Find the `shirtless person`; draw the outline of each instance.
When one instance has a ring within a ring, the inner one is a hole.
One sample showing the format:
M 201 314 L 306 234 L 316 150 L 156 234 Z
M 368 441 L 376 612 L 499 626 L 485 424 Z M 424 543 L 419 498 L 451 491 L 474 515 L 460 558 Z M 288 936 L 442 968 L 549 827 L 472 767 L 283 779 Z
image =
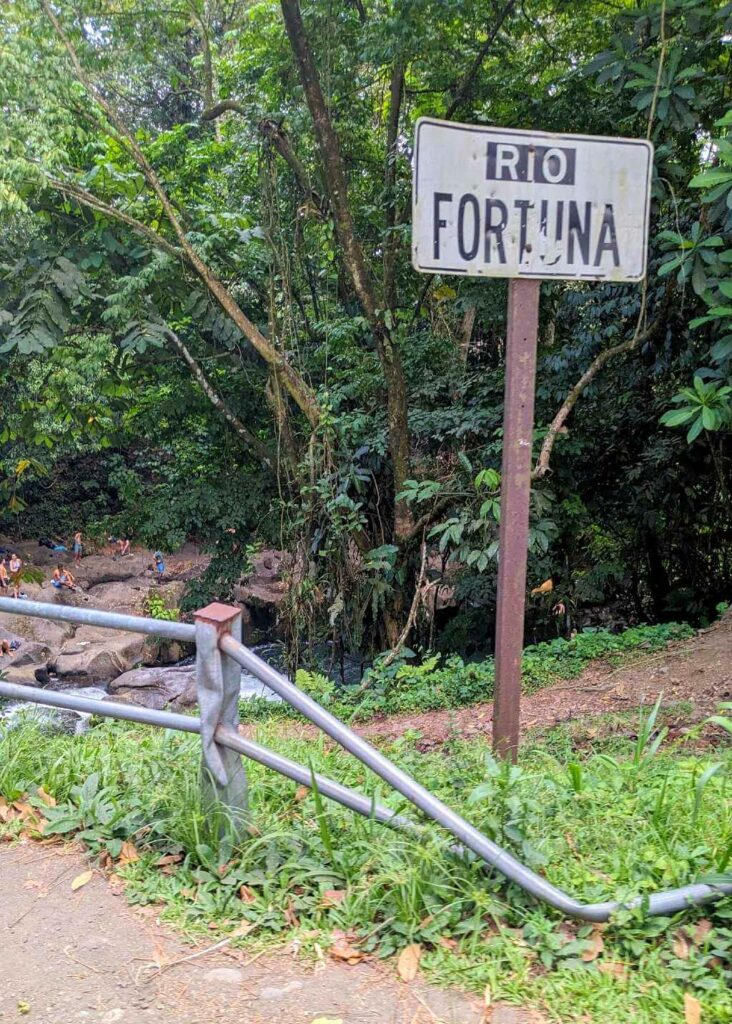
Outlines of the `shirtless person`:
M 53 574 L 52 584 L 55 589 L 60 590 L 65 588 L 72 590 L 76 590 L 74 578 L 71 573 L 60 564 L 59 564 Z
M 83 546 L 82 539 L 82 535 L 81 531 L 77 531 L 74 535 L 73 544 L 74 563 L 79 566 L 82 556 Z
M 4 559 L 0 559 L 0 596 L 8 596 L 9 586 L 10 588 L 10 581 Z
M 20 598 L 20 593 L 22 570 L 23 564 L 17 553 L 12 553 L 8 567 L 10 575 L 10 580 L 12 591 L 12 597 L 16 598 Z

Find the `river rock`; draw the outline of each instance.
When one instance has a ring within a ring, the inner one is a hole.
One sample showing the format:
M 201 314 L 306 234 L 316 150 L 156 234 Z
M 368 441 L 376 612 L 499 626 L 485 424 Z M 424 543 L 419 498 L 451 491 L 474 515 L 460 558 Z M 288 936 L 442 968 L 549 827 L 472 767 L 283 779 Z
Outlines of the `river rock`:
M 143 635 L 89 626 L 82 626 L 77 629 L 74 637 L 65 643 L 52 666 L 60 679 L 66 682 L 88 685 L 110 681 L 137 665 L 155 659 L 157 652 L 154 644 L 146 648 L 146 639 Z
M 4 681 L 16 684 L 35 687 L 46 684 L 49 680 L 48 672 L 44 665 L 35 665 L 31 664 L 19 665 L 11 665 L 6 668 L 3 664 L 4 659 L 0 661 L 0 670 L 2 670 Z
M 195 703 L 195 664 L 187 666 L 170 666 L 139 668 L 126 672 L 113 681 L 109 687 L 109 700 L 138 704 L 158 711 L 169 705 L 180 707 L 188 707 Z M 182 703 L 181 698 L 187 699 L 189 703 Z
M 132 579 L 143 575 L 151 560 L 147 556 L 134 554 L 129 556 L 121 557 L 105 555 L 94 555 L 84 558 L 80 566 L 72 571 L 80 584 L 84 584 L 88 588 L 96 587 L 100 584 L 109 583 Z
M 59 650 L 64 642 L 73 635 L 74 628 L 71 624 L 39 618 L 8 614 L 0 614 L 0 629 L 8 635 L 8 639 L 16 637 L 27 641 L 31 641 L 46 645 L 53 650 Z
M 245 642 L 250 643 L 256 641 L 257 637 L 266 634 L 270 636 L 277 635 L 280 615 L 280 607 L 287 596 L 289 585 L 282 577 L 284 569 L 290 566 L 291 558 L 284 552 L 273 549 L 265 549 L 253 558 L 253 571 L 233 588 L 233 598 L 243 606 L 243 633 Z
M 10 657 L 0 660 L 0 667 L 15 667 L 44 665 L 45 666 L 52 654 L 52 649 L 46 644 L 30 641 L 26 642 L 21 642 L 20 648 L 14 652 Z
M 131 579 L 129 580 L 114 581 L 93 585 L 88 591 L 89 605 L 102 610 L 113 611 L 128 614 L 143 614 L 143 605 L 152 581 Z

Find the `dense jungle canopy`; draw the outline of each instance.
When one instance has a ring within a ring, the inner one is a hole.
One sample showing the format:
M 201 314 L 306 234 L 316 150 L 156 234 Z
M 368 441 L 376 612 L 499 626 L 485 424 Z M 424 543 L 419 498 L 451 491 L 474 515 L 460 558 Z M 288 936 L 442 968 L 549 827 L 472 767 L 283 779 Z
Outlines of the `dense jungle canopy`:
M 530 599 L 529 623 L 535 637 L 604 620 L 704 619 L 729 592 L 732 569 L 730 485 L 732 334 L 732 4 L 681 0 L 635 6 L 620 0 L 259 0 L 12 0 L 0 9 L 0 531 L 22 536 L 130 533 L 145 544 L 170 551 L 189 538 L 210 545 L 216 556 L 190 601 L 225 597 L 245 568 L 246 546 L 261 542 L 293 553 L 286 617 L 290 634 L 306 640 L 337 638 L 346 648 L 378 650 L 394 646 L 413 616 L 410 643 L 467 651 L 489 647 L 494 616 L 503 403 L 506 285 L 504 281 L 418 275 L 410 262 L 411 164 L 415 120 L 423 114 L 478 124 L 651 139 L 655 146 L 649 271 L 645 285 L 554 282 L 542 285 L 529 574 L 531 588 L 552 579 L 553 589 Z M 440 582 L 451 589 L 439 608 Z

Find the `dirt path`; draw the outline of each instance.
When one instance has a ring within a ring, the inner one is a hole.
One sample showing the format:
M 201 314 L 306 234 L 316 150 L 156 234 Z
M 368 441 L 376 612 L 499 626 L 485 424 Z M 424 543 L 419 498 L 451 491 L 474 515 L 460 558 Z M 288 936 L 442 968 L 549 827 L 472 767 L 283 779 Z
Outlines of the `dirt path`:
M 482 1009 L 474 998 L 417 984 L 406 985 L 397 979 L 392 965 L 367 962 L 351 967 L 326 959 L 313 968 L 296 959 L 291 947 L 279 954 L 255 959 L 242 950 L 218 951 L 172 967 L 173 960 L 191 956 L 192 948 L 182 944 L 158 923 L 151 908 L 132 910 L 99 873 L 78 891 L 71 891 L 71 880 L 89 868 L 88 862 L 72 847 L 50 849 L 34 843 L 0 844 L 0 936 L 0 1022 L 26 1021 L 42 1024 L 210 1024 L 228 1019 L 242 1024 L 310 1024 L 319 1017 L 350 1024 L 481 1024 Z M 505 1008 L 507 1022 L 523 1024 L 536 1018 Z
M 714 712 L 721 701 L 732 699 L 732 614 L 728 613 L 723 619 L 693 637 L 672 645 L 667 649 L 619 668 L 600 663 L 593 666 L 575 680 L 554 685 L 524 698 L 521 716 L 522 731 L 532 728 L 545 728 L 564 722 L 590 716 L 635 709 L 642 703 L 653 702 L 661 692 L 666 704 L 689 700 L 693 705 L 693 713 L 685 721 L 699 720 Z M 370 738 L 396 739 L 410 729 L 421 732 L 420 749 L 427 749 L 457 735 L 467 737 L 487 733 L 492 719 L 492 703 L 486 703 L 453 710 L 391 716 L 359 727 L 360 734 Z

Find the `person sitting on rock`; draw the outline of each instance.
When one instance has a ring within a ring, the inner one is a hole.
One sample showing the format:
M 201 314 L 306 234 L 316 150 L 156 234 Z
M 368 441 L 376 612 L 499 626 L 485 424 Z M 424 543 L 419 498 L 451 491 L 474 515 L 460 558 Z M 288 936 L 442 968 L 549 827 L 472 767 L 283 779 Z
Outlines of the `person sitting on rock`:
M 159 551 L 154 552 L 154 562 L 158 580 L 162 579 L 165 572 L 165 565 L 162 553 Z
M 119 546 L 119 553 L 120 557 L 130 554 L 130 547 L 131 543 L 129 537 L 123 537 L 125 538 L 120 538 L 118 542 Z
M 74 578 L 70 572 L 63 565 L 59 564 L 53 574 L 52 583 L 53 587 L 58 590 L 65 589 L 76 590 Z

